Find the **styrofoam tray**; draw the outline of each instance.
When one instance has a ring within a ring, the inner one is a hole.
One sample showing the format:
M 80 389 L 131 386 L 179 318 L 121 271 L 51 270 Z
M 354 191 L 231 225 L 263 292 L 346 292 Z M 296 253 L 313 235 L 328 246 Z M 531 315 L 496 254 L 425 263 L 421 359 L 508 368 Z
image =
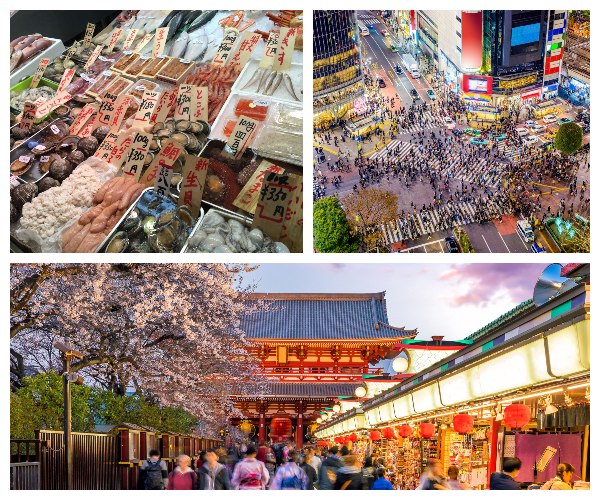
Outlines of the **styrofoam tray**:
M 65 50 L 64 43 L 60 40 L 47 37 L 43 37 L 52 41 L 52 45 L 17 69 L 10 77 L 10 85 L 11 87 L 15 85 L 25 78 L 34 74 L 38 66 L 39 62 L 42 58 L 49 58 L 51 61 L 62 54 Z

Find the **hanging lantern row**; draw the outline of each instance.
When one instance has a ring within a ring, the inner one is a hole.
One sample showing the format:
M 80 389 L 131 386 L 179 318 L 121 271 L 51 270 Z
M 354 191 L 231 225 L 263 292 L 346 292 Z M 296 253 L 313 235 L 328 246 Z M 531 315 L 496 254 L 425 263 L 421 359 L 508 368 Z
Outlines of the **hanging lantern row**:
M 422 438 L 428 439 L 432 437 L 435 433 L 435 428 L 434 424 L 426 422 L 419 425 L 419 431 Z
M 454 416 L 453 420 L 453 424 L 454 430 L 460 434 L 466 434 L 472 431 L 474 426 L 474 418 L 470 415 L 462 413 Z

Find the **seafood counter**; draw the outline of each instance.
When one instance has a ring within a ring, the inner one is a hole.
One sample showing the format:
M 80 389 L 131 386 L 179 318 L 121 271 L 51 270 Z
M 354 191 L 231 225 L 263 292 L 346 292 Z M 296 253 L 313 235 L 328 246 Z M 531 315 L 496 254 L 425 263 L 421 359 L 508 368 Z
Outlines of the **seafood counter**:
M 45 54 L 42 34 L 11 41 L 11 69 L 22 67 L 34 52 L 42 57 L 10 88 L 10 226 L 12 251 L 81 253 L 86 252 L 286 253 L 302 251 L 303 197 L 302 158 L 302 11 L 124 11 L 98 34 L 89 22 L 84 34 L 59 54 Z

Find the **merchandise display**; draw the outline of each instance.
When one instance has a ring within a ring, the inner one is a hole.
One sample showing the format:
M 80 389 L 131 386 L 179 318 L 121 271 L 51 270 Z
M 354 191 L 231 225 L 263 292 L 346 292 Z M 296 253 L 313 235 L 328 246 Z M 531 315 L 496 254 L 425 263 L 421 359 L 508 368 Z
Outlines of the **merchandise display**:
M 99 34 L 91 23 L 75 42 L 65 41 L 60 54 L 45 53 L 53 43 L 42 35 L 15 38 L 11 43 L 11 70 L 26 71 L 11 88 L 10 170 L 11 174 L 11 247 L 13 251 L 59 252 L 302 252 L 302 11 L 123 11 Z M 211 223 L 202 224 L 203 215 L 222 218 L 214 232 L 224 239 L 221 245 L 209 245 L 200 241 Z M 42 58 L 34 65 L 23 66 L 37 54 Z

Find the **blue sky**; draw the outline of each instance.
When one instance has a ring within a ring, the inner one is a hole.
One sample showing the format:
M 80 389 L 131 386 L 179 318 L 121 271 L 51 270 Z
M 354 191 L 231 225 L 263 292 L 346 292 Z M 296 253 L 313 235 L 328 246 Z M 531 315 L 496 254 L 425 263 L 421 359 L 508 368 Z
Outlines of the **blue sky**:
M 531 298 L 538 276 L 548 264 L 303 264 L 261 264 L 257 270 L 247 274 L 244 281 L 248 284 L 254 284 L 257 292 L 298 292 L 331 293 L 336 292 L 357 293 L 385 291 L 390 322 L 394 326 L 419 329 L 418 338 L 428 339 L 433 335 L 444 335 L 447 340 L 462 339 L 523 301 Z

